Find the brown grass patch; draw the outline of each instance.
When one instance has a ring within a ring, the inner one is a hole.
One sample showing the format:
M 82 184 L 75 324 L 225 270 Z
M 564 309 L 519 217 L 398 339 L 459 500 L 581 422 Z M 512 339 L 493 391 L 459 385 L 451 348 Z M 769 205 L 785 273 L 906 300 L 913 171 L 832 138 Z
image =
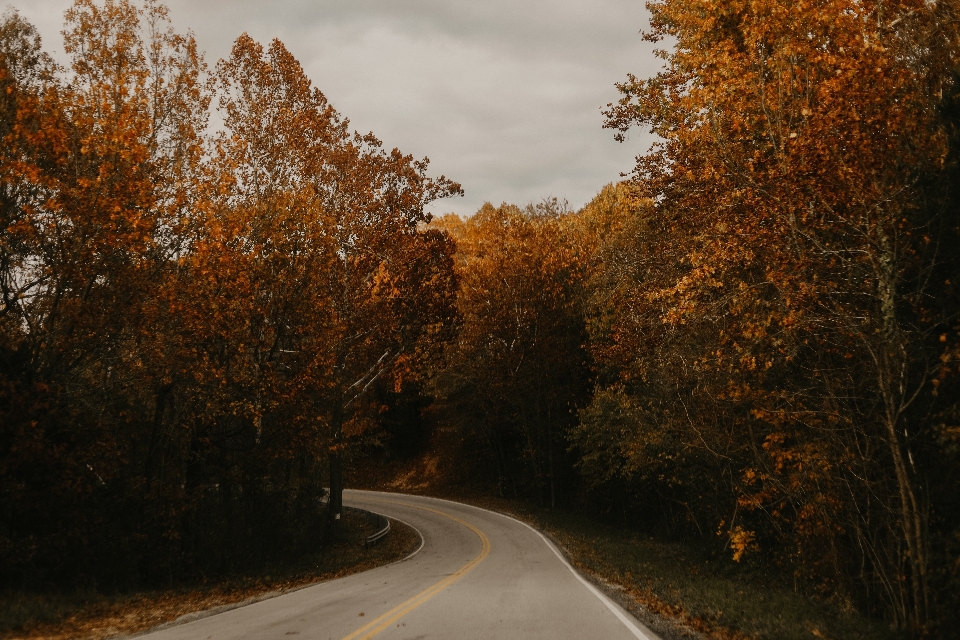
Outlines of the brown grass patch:
M 373 532 L 373 527 L 364 517 L 346 517 L 344 541 L 331 545 L 320 554 L 302 559 L 296 564 L 272 566 L 267 573 L 256 575 L 237 575 L 209 584 L 171 590 L 112 595 L 89 593 L 65 594 L 27 594 L 8 591 L 0 595 L 0 639 L 21 638 L 59 640 L 99 640 L 122 634 L 132 634 L 174 621 L 185 615 L 220 608 L 233 608 L 314 584 L 359 572 L 402 559 L 420 544 L 419 534 L 405 524 L 391 519 L 391 532 L 384 540 L 367 550 L 363 544 L 365 537 Z

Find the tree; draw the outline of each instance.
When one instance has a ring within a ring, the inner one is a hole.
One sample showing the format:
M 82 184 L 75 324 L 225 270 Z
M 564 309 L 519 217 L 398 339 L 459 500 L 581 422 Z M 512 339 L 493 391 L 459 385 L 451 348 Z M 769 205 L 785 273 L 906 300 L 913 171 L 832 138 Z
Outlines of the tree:
M 90 578 L 109 588 L 175 582 L 320 548 L 324 465 L 332 466 L 333 515 L 340 514 L 343 451 L 377 422 L 379 408 L 370 388 L 418 379 L 455 325 L 452 244 L 446 234 L 427 227 L 426 203 L 461 192 L 456 183 L 427 177 L 427 161 L 384 150 L 375 136 L 350 135 L 348 122 L 333 109 L 279 40 L 265 49 L 244 34 L 211 79 L 192 39 L 171 29 L 165 8 L 149 0 L 140 8 L 125 0 L 77 0 L 68 12 L 64 37 L 72 68 L 61 69 L 42 53 L 36 31 L 12 12 L 0 24 L 0 353 L 0 487 L 7 498 L 0 516 L 0 572 L 9 583 L 71 585 Z M 210 103 L 217 97 L 224 128 L 213 134 L 206 129 Z
M 203 65 L 192 40 L 174 33 L 166 24 L 166 9 L 149 2 L 140 10 L 125 2 L 98 5 L 80 0 L 67 14 L 65 48 L 72 61 L 69 79 L 41 53 L 33 30 L 12 14 L 5 23 L 20 41 L 4 55 L 16 76 L 15 111 L 4 114 L 6 156 L 2 168 L 5 195 L 3 228 L 4 368 L 13 385 L 11 414 L 33 417 L 39 429 L 11 427 L 10 479 L 22 489 L 16 493 L 18 506 L 30 511 L 32 500 L 52 499 L 48 517 L 24 518 L 20 533 L 39 535 L 61 550 L 63 571 L 77 570 L 92 554 L 80 549 L 110 542 L 91 533 L 106 521 L 119 528 L 121 517 L 109 511 L 108 496 L 138 491 L 144 449 L 137 445 L 144 435 L 136 418 L 150 409 L 131 405 L 132 390 L 152 387 L 149 372 L 141 365 L 147 354 L 142 342 L 152 320 L 145 312 L 156 297 L 170 257 L 182 244 L 190 206 L 191 178 L 200 164 L 199 134 L 205 124 L 207 104 L 201 81 Z M 72 532 L 57 523 L 67 513 L 82 514 Z M 23 465 L 14 452 L 31 450 L 33 465 Z M 43 407 L 41 414 L 17 412 L 17 404 Z M 48 479 L 30 468 L 55 470 Z
M 741 456 L 732 480 L 742 512 L 770 513 L 778 530 L 788 527 L 795 542 L 806 537 L 828 545 L 843 531 L 859 562 L 861 593 L 881 592 L 895 623 L 918 630 L 929 622 L 928 535 L 920 472 L 913 460 L 925 436 L 915 407 L 940 365 L 934 339 L 954 311 L 937 307 L 939 284 L 929 278 L 939 261 L 939 242 L 950 221 L 937 185 L 924 179 L 942 172 L 947 138 L 937 103 L 951 85 L 959 49 L 955 2 L 825 2 L 789 6 L 775 1 L 716 3 L 650 2 L 653 19 L 648 39 L 674 41 L 663 71 L 649 81 L 631 77 L 619 87 L 624 97 L 607 111 L 607 126 L 624 131 L 634 125 L 648 125 L 663 141 L 638 161 L 634 181 L 654 202 L 663 239 L 655 248 L 659 255 L 678 255 L 680 268 L 644 285 L 632 304 L 645 308 L 667 328 L 693 338 L 671 356 L 680 368 L 712 380 L 711 396 L 721 400 L 736 450 L 755 453 L 749 467 Z M 881 514 L 893 514 L 894 536 L 876 533 Z M 754 535 L 727 522 L 735 546 Z
M 522 210 L 506 204 L 496 209 L 488 204 L 467 221 L 446 217 L 440 222 L 457 240 L 457 269 L 461 283 L 457 304 L 463 322 L 458 338 L 447 350 L 445 361 L 434 381 L 437 392 L 472 430 L 479 427 L 494 463 L 500 492 L 518 493 L 518 487 L 528 487 L 540 501 L 555 506 L 566 468 L 564 435 L 587 389 L 589 378 L 584 343 L 580 282 L 583 276 L 581 256 L 565 223 L 569 214 L 562 204 L 554 200 Z
M 296 61 L 278 40 L 266 52 L 246 35 L 235 43 L 231 58 L 219 65 L 218 78 L 226 130 L 218 141 L 221 190 L 209 260 L 230 262 L 197 269 L 213 278 L 209 286 L 218 288 L 229 274 L 237 274 L 236 288 L 250 293 L 234 298 L 217 341 L 239 343 L 242 360 L 232 366 L 235 381 L 242 373 L 248 381 L 238 385 L 230 406 L 241 407 L 245 418 L 260 426 L 267 412 L 295 405 L 314 436 L 308 450 L 327 447 L 330 467 L 330 518 L 336 524 L 342 513 L 342 456 L 350 435 L 359 435 L 377 414 L 368 393 L 373 384 L 416 354 L 426 332 L 442 333 L 451 319 L 453 286 L 449 244 L 440 232 L 420 228 L 428 219 L 422 208 L 434 199 L 459 194 L 459 186 L 442 177 L 436 180 L 426 177 L 427 161 L 416 161 L 396 150 L 385 154 L 375 136 L 349 136 L 346 123 L 311 84 Z M 223 376 L 231 364 L 222 363 Z M 245 317 L 263 319 L 244 323 Z M 277 405 L 265 406 L 268 397 Z
M 333 161 L 338 180 L 326 196 L 325 207 L 330 216 L 329 232 L 336 258 L 326 277 L 326 295 L 331 305 L 331 318 L 324 337 L 331 365 L 326 400 L 329 411 L 331 493 L 330 510 L 332 522 L 339 522 L 342 513 L 343 455 L 350 437 L 362 434 L 377 411 L 369 392 L 380 378 L 393 377 L 399 381 L 419 359 L 428 358 L 448 339 L 455 320 L 454 294 L 456 287 L 452 258 L 453 246 L 445 233 L 424 227 L 430 219 L 423 207 L 436 199 L 461 194 L 460 186 L 442 176 L 436 180 L 426 177 L 427 159 L 417 161 L 395 149 L 389 153 L 382 151 L 380 141 L 369 135 L 354 137 Z

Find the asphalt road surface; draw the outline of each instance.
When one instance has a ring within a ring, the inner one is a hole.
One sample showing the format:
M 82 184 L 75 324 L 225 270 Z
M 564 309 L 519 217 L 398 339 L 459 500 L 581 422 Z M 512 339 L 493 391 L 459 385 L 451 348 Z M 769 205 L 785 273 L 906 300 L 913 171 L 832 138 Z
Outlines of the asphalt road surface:
M 577 574 L 546 539 L 530 527 L 512 518 L 463 504 L 431 498 L 377 492 L 347 491 L 343 499 L 347 505 L 372 510 L 407 523 L 419 530 L 424 541 L 420 549 L 402 561 L 147 634 L 152 640 L 264 640 L 297 638 L 344 640 L 509 639 L 525 640 L 544 639 L 657 640 L 656 636 Z

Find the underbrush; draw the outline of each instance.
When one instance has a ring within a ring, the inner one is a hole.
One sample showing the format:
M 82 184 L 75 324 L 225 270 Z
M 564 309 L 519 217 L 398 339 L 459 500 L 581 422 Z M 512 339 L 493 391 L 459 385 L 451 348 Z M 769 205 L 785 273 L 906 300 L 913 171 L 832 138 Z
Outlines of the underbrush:
M 531 512 L 525 514 L 555 538 L 578 567 L 623 589 L 649 610 L 679 619 L 706 635 L 714 637 L 741 637 L 783 640 L 808 640 L 812 638 L 863 640 L 894 640 L 901 637 L 879 621 L 844 611 L 839 604 L 824 602 L 800 594 L 772 569 L 745 561 L 739 564 L 689 544 L 666 541 L 636 534 L 626 529 L 592 522 L 575 513 L 554 510 Z
M 663 535 L 646 534 L 628 526 L 605 523 L 577 508 L 548 509 L 530 501 L 495 497 L 490 494 L 496 489 L 482 484 L 483 473 L 470 474 L 470 459 L 464 457 L 463 442 L 456 428 L 436 428 L 427 452 L 420 456 L 385 461 L 372 456 L 357 461 L 357 477 L 365 480 L 365 488 L 414 493 L 452 499 L 510 514 L 548 533 L 566 552 L 571 562 L 582 572 L 611 587 L 608 591 L 644 620 L 643 611 L 652 612 L 651 622 L 664 622 L 655 631 L 667 640 L 692 637 L 692 632 L 711 639 L 750 640 L 901 640 L 907 636 L 891 630 L 884 622 L 857 614 L 848 603 L 827 601 L 803 592 L 803 583 L 795 585 L 792 577 L 757 556 L 748 555 L 739 563 L 694 540 L 682 541 Z
M 668 627 L 676 627 L 676 633 L 657 631 L 666 637 L 689 637 L 683 629 L 692 630 L 707 638 L 771 640 L 902 640 L 905 636 L 893 631 L 881 621 L 867 618 L 851 611 L 841 603 L 825 602 L 794 589 L 793 581 L 774 568 L 749 558 L 740 563 L 691 542 L 682 542 L 641 534 L 627 527 L 601 523 L 576 510 L 542 508 L 528 502 L 492 497 L 467 485 L 443 488 L 436 478 L 424 478 L 416 465 L 412 470 L 396 477 L 412 479 L 407 484 L 394 481 L 382 483 L 389 489 L 453 499 L 513 515 L 532 524 L 552 536 L 566 552 L 571 562 L 580 570 L 628 596 L 625 600 L 635 602 L 647 611 L 666 619 Z
M 359 572 L 403 558 L 419 544 L 419 534 L 402 523 L 391 520 L 391 532 L 384 540 L 370 548 L 364 546 L 365 539 L 376 527 L 364 516 L 346 511 L 341 539 L 328 545 L 320 552 L 306 555 L 294 561 L 265 563 L 219 579 L 175 589 L 120 593 L 99 593 L 93 590 L 77 591 L 73 593 L 5 591 L 0 593 L 0 639 L 33 638 L 97 640 L 119 634 L 130 634 L 172 621 L 184 615 L 219 607 L 229 607 L 245 601 L 260 599 L 323 581 Z

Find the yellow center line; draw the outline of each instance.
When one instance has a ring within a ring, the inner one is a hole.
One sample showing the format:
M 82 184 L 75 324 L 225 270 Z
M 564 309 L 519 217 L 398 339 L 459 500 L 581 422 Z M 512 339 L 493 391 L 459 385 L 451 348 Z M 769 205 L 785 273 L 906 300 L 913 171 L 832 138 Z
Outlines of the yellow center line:
M 463 566 L 459 570 L 435 583 L 423 591 L 378 617 L 341 640 L 367 640 L 379 634 L 408 613 L 412 611 L 467 574 L 485 558 L 490 553 L 490 542 L 486 535 L 473 525 L 448 513 L 430 508 L 402 502 L 382 500 L 368 500 L 375 503 L 394 504 L 428 511 L 445 517 L 467 527 L 477 534 L 481 541 L 482 547 L 480 554 Z

